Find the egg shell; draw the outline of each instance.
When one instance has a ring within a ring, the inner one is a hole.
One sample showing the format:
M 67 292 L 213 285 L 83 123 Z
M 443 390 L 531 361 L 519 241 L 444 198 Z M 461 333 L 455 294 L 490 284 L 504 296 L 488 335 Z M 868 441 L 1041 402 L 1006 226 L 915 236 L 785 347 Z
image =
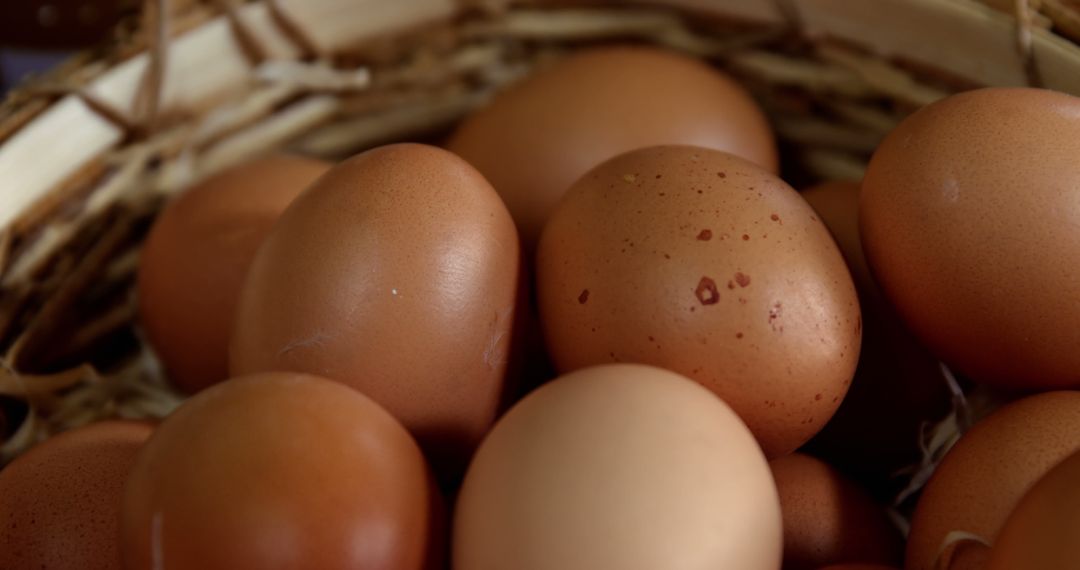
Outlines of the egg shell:
M 140 453 L 125 489 L 121 536 L 126 568 L 197 568 L 205 570 L 249 568 L 383 569 L 410 570 L 437 567 L 431 558 L 437 550 L 438 500 L 421 453 L 405 429 L 371 399 L 337 382 L 295 373 L 268 373 L 229 380 L 194 396 L 166 419 Z
M 855 563 L 853 564 L 842 564 L 825 566 L 820 568 L 819 570 L 899 570 L 891 566 L 872 564 L 867 564 Z
M 724 150 L 756 162 L 771 172 L 778 170 L 775 139 L 762 111 L 738 83 L 697 58 L 650 47 L 611 46 L 581 50 L 533 74 L 496 96 L 492 102 L 463 121 L 446 145 L 474 165 L 489 179 L 508 206 L 527 248 L 533 250 L 544 224 L 569 186 L 588 170 L 615 155 L 643 147 L 664 144 L 688 144 Z
M 844 564 L 842 565 L 823 566 L 818 570 L 900 570 L 891 566 L 890 566 L 855 564 Z
M 116 539 L 120 526 L 120 505 L 124 483 L 140 449 L 155 428 L 150 423 L 110 419 L 61 433 L 34 447 L 0 471 L 0 569 L 115 570 L 120 569 L 120 554 Z
M 625 153 L 600 165 L 574 184 L 545 229 L 537 255 L 539 309 L 550 354 L 560 372 L 610 362 L 639 362 L 674 370 L 705 385 L 728 403 L 748 425 L 770 458 L 791 452 L 817 432 L 832 415 L 847 391 L 859 353 L 861 322 L 857 296 L 842 257 L 827 230 L 806 202 L 783 181 L 749 162 L 723 152 L 688 146 L 661 146 Z
M 861 232 L 868 259 L 883 288 L 913 332 L 942 359 L 975 381 L 1011 389 L 1040 390 L 1080 387 L 1080 246 L 1080 205 L 1075 188 L 1080 187 L 1080 98 L 1045 90 L 1025 88 L 991 88 L 958 94 L 932 104 L 908 117 L 886 137 L 873 156 L 863 182 L 860 209 Z
M 858 182 L 832 181 L 809 188 L 801 193 L 829 229 L 846 261 L 859 295 L 863 321 L 863 333 L 858 365 L 850 388 L 835 415 L 804 449 L 848 473 L 881 496 L 895 496 L 903 482 L 894 474 L 921 461 L 922 424 L 940 421 L 951 408 L 951 396 L 938 361 L 911 334 L 878 288 L 865 261 L 858 228 Z
M 982 542 L 982 538 L 974 538 L 961 535 L 954 537 L 945 538 L 947 542 L 952 541 L 941 551 L 933 570 L 986 570 L 990 552 L 990 548 Z
M 307 372 L 343 382 L 371 397 L 401 421 L 437 461 L 462 469 L 469 453 L 493 422 L 508 389 L 505 381 L 519 286 L 520 251 L 513 223 L 494 190 L 474 168 L 447 151 L 420 144 L 393 144 L 368 151 L 336 165 L 285 212 L 258 253 L 242 293 L 231 349 L 231 371 L 236 375 L 273 370 Z
M 1019 569 L 1050 570 L 1080 567 L 1080 452 L 1071 455 L 1052 469 L 1033 486 L 1010 515 L 994 544 L 987 570 L 1014 570 Z
M 782 567 L 786 570 L 812 570 L 824 564 L 842 562 L 897 563 L 902 559 L 903 543 L 899 531 L 888 518 L 883 509 L 867 493 L 823 461 L 804 454 L 796 453 L 770 461 L 770 468 L 778 490 L 783 518 L 784 555 Z
M 181 193 L 157 218 L 142 249 L 137 279 L 139 321 L 173 383 L 186 392 L 193 393 L 228 377 L 228 347 L 241 286 L 257 249 L 278 217 L 302 190 L 330 168 L 329 163 L 293 155 L 280 154 L 257 159 L 226 170 Z
M 516 405 L 499 422 L 474 457 L 457 502 L 453 540 L 453 567 L 457 570 L 508 568 L 537 570 L 658 569 L 703 570 L 707 569 L 774 570 L 780 568 L 781 528 L 779 504 L 766 461 L 748 430 L 725 404 L 697 384 L 671 372 L 639 365 L 604 365 L 568 374 L 539 388 Z
M 972 427 L 946 455 L 925 487 L 912 517 L 905 562 L 907 570 L 931 570 L 950 532 L 959 531 L 972 534 L 992 543 L 1009 515 L 1026 491 L 1054 465 L 1080 448 L 1080 392 L 1058 391 L 1031 396 L 1006 405 Z

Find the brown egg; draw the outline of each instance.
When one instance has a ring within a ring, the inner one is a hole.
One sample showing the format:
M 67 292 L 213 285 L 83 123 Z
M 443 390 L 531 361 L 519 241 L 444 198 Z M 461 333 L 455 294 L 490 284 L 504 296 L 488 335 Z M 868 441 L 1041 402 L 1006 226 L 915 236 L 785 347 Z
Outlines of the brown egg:
M 453 567 L 457 570 L 517 569 L 544 570 L 653 570 L 664 568 L 687 570 L 778 570 L 781 552 L 781 521 L 777 496 L 764 457 L 746 427 L 726 405 L 701 387 L 671 372 L 640 365 L 605 365 L 574 372 L 540 387 L 506 413 L 476 453 L 458 499 L 453 532 Z
M 844 397 L 858 358 L 861 322 L 856 294 L 842 257 L 824 226 L 803 199 L 783 181 L 747 161 L 722 152 L 687 146 L 651 147 L 621 155 L 598 166 L 572 187 L 544 231 L 537 257 L 540 314 L 551 356 L 561 372 L 606 362 L 641 362 L 673 370 L 700 382 L 725 400 L 746 422 L 770 458 L 791 452 L 822 428 Z
M 993 547 L 988 570 L 1015 570 L 1019 569 L 1046 570 L 1080 568 L 1080 459 L 1080 452 L 1073 454 L 1052 469 L 1034 485 L 1009 516 Z
M 840 565 L 824 566 L 819 569 L 821 570 L 898 570 L 891 566 L 855 564 L 851 564 L 849 565 Z
M 985 570 L 988 563 L 990 548 L 983 543 L 981 539 L 958 534 L 945 539 L 948 545 L 943 548 L 938 556 L 934 570 Z
M 456 464 L 463 461 L 493 422 L 506 389 L 505 378 L 518 286 L 520 251 L 513 223 L 494 190 L 474 168 L 447 151 L 424 145 L 399 143 L 365 152 L 334 167 L 294 203 L 271 232 L 253 264 L 241 298 L 231 352 L 231 370 L 235 375 L 274 370 L 308 372 L 343 382 L 365 393 L 402 421 L 441 468 L 444 460 Z
M 858 182 L 826 182 L 801 193 L 830 230 L 848 265 L 861 301 L 863 324 L 862 345 L 854 379 L 846 397 L 833 417 L 805 448 L 810 453 L 822 457 L 883 495 L 894 496 L 902 483 L 894 474 L 920 461 L 923 423 L 939 421 L 949 411 L 951 396 L 937 360 L 915 340 L 878 289 L 866 264 L 858 232 Z
M 123 502 L 122 551 L 126 568 L 198 568 L 204 570 L 245 568 L 392 569 L 407 570 L 427 568 L 429 548 L 439 538 L 432 535 L 436 499 L 420 450 L 402 426 L 369 398 L 336 382 L 302 374 L 270 373 L 230 380 L 196 395 L 165 420 L 140 454 L 128 482 Z
M 898 570 L 891 566 L 872 564 L 867 564 L 855 563 L 853 564 L 842 564 L 825 566 L 820 568 L 819 570 Z
M 532 75 L 497 96 L 492 103 L 464 121 L 448 142 L 448 148 L 476 166 L 499 192 L 517 224 L 526 247 L 533 250 L 543 226 L 570 185 L 592 167 L 613 156 L 642 147 L 664 144 L 689 144 L 727 151 L 753 161 L 774 173 L 777 169 L 777 153 L 774 138 L 762 111 L 739 84 L 700 60 L 655 48 L 621 46 L 582 50 Z
M 214 176 L 178 196 L 157 218 L 142 250 L 137 282 L 139 319 L 150 341 L 175 385 L 192 394 L 228 377 L 228 344 L 241 285 L 257 249 L 278 217 L 300 192 L 329 168 L 326 162 L 291 155 L 274 155 L 237 166 Z
M 961 438 L 945 457 L 924 490 L 912 519 L 906 554 L 906 570 L 931 570 L 950 532 L 957 531 L 974 535 L 992 543 L 1009 514 L 1026 491 L 1055 464 L 1080 449 L 1080 392 L 1060 391 L 1031 396 L 1005 406 L 977 424 Z
M 868 259 L 883 288 L 913 331 L 940 357 L 976 381 L 1013 389 L 1043 389 L 1080 388 L 1080 246 L 1080 213 L 1075 192 L 1080 183 L 1080 99 L 1060 93 L 1029 88 L 995 88 L 962 93 L 927 106 L 899 124 L 876 150 L 863 183 L 860 208 L 862 234 Z
M 59 434 L 33 448 L 0 471 L 0 569 L 113 570 L 120 568 L 120 555 L 116 540 L 120 526 L 120 504 L 124 483 L 140 449 L 153 430 L 153 425 L 142 422 L 114 420 L 100 422 Z
M 883 508 L 875 503 L 867 493 L 827 464 L 810 456 L 797 453 L 770 461 L 770 468 L 778 490 L 783 518 L 784 557 L 782 566 L 786 570 L 812 570 L 827 563 L 848 562 L 897 563 L 902 559 L 903 544 L 899 531 L 888 518 Z

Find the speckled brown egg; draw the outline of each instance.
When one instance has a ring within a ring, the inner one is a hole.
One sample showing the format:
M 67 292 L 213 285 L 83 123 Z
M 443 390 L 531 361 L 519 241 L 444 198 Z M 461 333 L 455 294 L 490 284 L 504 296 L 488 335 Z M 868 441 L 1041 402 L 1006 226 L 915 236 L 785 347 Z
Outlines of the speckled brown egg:
M 470 466 L 455 509 L 452 558 L 454 570 L 528 569 L 533 570 L 718 570 L 779 570 L 781 551 L 781 517 L 775 489 L 765 459 L 748 430 L 728 406 L 697 384 L 672 372 L 646 366 L 622 364 L 593 367 L 562 376 L 529 394 L 503 417 L 482 444 Z
M 465 158 L 485 175 L 503 198 L 520 230 L 524 245 L 533 250 L 546 221 L 569 186 L 590 168 L 618 154 L 643 147 L 664 144 L 689 144 L 727 151 L 750 160 L 773 172 L 777 170 L 777 153 L 774 138 L 762 111 L 738 83 L 704 62 L 688 56 L 651 47 L 614 46 L 582 50 L 535 73 L 497 96 L 490 104 L 463 121 L 448 143 L 448 148 Z
M 253 263 L 241 297 L 231 349 L 231 370 L 237 375 L 271 370 L 307 372 L 340 381 L 370 396 L 402 421 L 441 468 L 444 459 L 459 466 L 492 423 L 507 390 L 506 373 L 518 289 L 520 250 L 512 220 L 490 184 L 466 162 L 445 150 L 418 144 L 397 144 L 370 150 L 335 166 L 289 208 L 269 235 Z
M 1080 246 L 1080 204 L 1076 190 L 1080 185 L 1080 99 L 1051 91 L 1023 88 L 995 88 L 962 93 L 930 105 L 909 117 L 893 130 L 876 151 L 864 179 L 860 208 L 862 234 L 867 256 L 883 288 L 911 329 L 941 358 L 976 381 L 1018 390 L 1080 388 Z
M 228 169 L 183 192 L 157 218 L 142 251 L 137 279 L 139 321 L 174 384 L 191 394 L 228 377 L 228 345 L 241 286 L 257 249 L 278 217 L 301 191 L 329 168 L 329 163 L 299 156 L 282 154 L 262 158 Z
M 1080 479 L 1080 453 L 1074 453 L 1052 469 L 1033 486 L 1010 515 L 993 546 L 987 570 L 1043 569 L 1048 570 L 1080 567 Z
M 723 152 L 688 146 L 661 146 L 626 153 L 597 166 L 573 186 L 545 229 L 537 256 L 539 308 L 548 348 L 561 372 L 607 362 L 639 362 L 667 368 L 697 380 L 725 400 L 741 416 L 771 458 L 790 452 L 820 430 L 844 397 L 858 358 L 861 322 L 856 293 L 842 257 L 827 230 L 807 203 L 783 181 L 748 161 Z
M 140 449 L 154 429 L 151 423 L 113 420 L 97 423 L 62 433 L 36 446 L 0 471 L 0 569 L 119 570 L 120 552 L 116 539 L 120 526 L 120 505 L 124 483 Z
M 125 569 L 165 568 L 217 570 L 276 568 L 334 570 L 436 570 L 439 503 L 420 450 L 407 432 L 391 415 L 365 396 L 336 382 L 304 374 L 269 373 L 227 380 L 191 398 L 165 420 L 138 455 L 123 495 L 120 540 Z
M 1005 406 L 978 423 L 960 439 L 945 457 L 924 489 L 912 518 L 905 561 L 907 570 L 931 570 L 947 536 L 955 531 L 972 534 L 992 543 L 1011 512 L 1028 489 L 1057 463 L 1080 449 L 1080 391 L 1058 391 L 1031 396 Z
M 937 360 L 914 338 L 881 293 L 866 264 L 858 230 L 858 198 L 859 186 L 857 182 L 835 181 L 817 185 L 801 193 L 829 229 L 844 256 L 859 294 L 863 320 L 863 338 L 858 364 L 851 387 L 835 415 L 807 445 L 807 450 L 852 475 L 880 495 L 892 497 L 901 490 L 902 479 L 895 476 L 897 472 L 920 461 L 923 423 L 940 421 L 950 409 L 951 395 Z
M 770 468 L 779 494 L 784 526 L 784 570 L 813 570 L 824 564 L 843 562 L 855 562 L 888 564 L 901 562 L 903 548 L 901 535 L 883 510 L 867 493 L 826 463 L 807 455 L 796 453 L 770 461 Z

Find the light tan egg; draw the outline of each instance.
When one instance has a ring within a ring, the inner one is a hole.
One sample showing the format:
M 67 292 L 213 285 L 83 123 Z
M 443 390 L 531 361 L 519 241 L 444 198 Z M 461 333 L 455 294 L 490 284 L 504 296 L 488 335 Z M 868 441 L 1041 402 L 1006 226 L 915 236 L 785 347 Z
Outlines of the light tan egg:
M 663 567 L 684 570 L 779 570 L 781 551 L 781 524 L 776 492 L 765 459 L 748 430 L 730 408 L 702 387 L 672 372 L 639 365 L 605 365 L 574 372 L 546 384 L 522 400 L 501 419 L 475 455 L 458 498 L 453 533 L 453 565 L 456 570 L 520 569 L 541 570 L 655 570 Z

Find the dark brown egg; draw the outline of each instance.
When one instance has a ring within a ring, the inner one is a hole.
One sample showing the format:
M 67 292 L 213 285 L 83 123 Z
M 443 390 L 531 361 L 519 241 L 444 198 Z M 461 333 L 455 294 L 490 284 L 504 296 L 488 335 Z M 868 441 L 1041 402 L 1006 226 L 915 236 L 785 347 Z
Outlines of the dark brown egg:
M 784 526 L 784 570 L 813 570 L 824 564 L 841 562 L 898 563 L 902 559 L 903 544 L 900 532 L 888 518 L 884 510 L 864 491 L 827 464 L 810 456 L 796 453 L 770 461 L 770 468 L 779 494 Z
M 537 255 L 539 309 L 547 343 L 555 365 L 563 372 L 609 362 L 639 362 L 673 370 L 703 384 L 727 402 L 748 425 L 770 458 L 792 451 L 821 429 L 844 397 L 858 358 L 861 326 L 857 296 L 842 257 L 827 230 L 807 203 L 785 182 L 748 161 L 723 152 L 688 146 L 665 146 L 638 150 L 615 157 L 589 172 L 573 186 L 546 227 Z
M 1045 90 L 1022 88 L 998 88 L 972 91 L 948 97 L 913 114 L 892 131 L 875 152 L 862 185 L 860 225 L 868 259 L 884 291 L 917 336 L 938 356 L 974 380 L 1011 389 L 1034 390 L 1080 388 L 1080 229 L 1080 206 L 1076 196 L 1080 181 L 1080 98 Z
M 373 149 L 336 165 L 286 211 L 256 256 L 242 294 L 232 343 L 231 368 L 235 374 L 282 370 L 311 373 L 339 381 L 363 392 L 391 412 L 413 433 L 441 468 L 446 460 L 457 470 L 492 423 L 508 390 L 505 381 L 519 286 L 520 249 L 513 223 L 494 190 L 473 167 L 447 151 L 426 145 L 400 144 Z
M 116 540 L 120 526 L 120 505 L 125 481 L 140 449 L 153 430 L 152 423 L 114 420 L 101 422 L 59 434 L 33 448 L 0 471 L 0 568 L 15 570 L 44 568 L 51 570 L 116 570 L 120 568 L 120 551 Z
M 924 489 L 911 522 L 906 555 L 906 570 L 932 570 L 938 556 L 951 533 L 967 533 L 992 544 L 1008 516 L 1031 486 L 1056 464 L 1080 449 L 1080 392 L 1060 391 L 1032 396 L 1009 404 L 982 420 L 963 436 L 947 454 Z
M 809 442 L 806 450 L 849 473 L 881 495 L 894 496 L 901 484 L 895 473 L 920 462 L 921 456 L 920 444 L 925 423 L 938 421 L 949 411 L 951 395 L 937 361 L 908 331 L 891 306 L 883 297 L 866 264 L 858 232 L 858 183 L 837 181 L 822 184 L 801 192 L 829 229 L 844 256 L 859 294 L 863 320 L 862 349 L 852 385 L 836 413 L 817 436 Z
M 138 457 L 124 493 L 121 544 L 126 569 L 171 568 L 207 570 L 249 568 L 373 569 L 416 570 L 434 568 L 432 556 L 438 501 L 420 451 L 404 428 L 369 398 L 341 384 L 316 377 L 290 373 L 270 373 L 229 380 L 194 396 L 163 422 Z
M 301 191 L 330 167 L 326 162 L 290 155 L 274 155 L 229 169 L 182 193 L 158 216 L 142 250 L 138 275 L 139 320 L 174 384 L 187 392 L 193 393 L 228 377 L 228 345 L 241 286 L 257 249 L 278 217 Z
M 506 203 L 529 250 L 534 248 L 545 222 L 569 186 L 590 168 L 613 156 L 642 147 L 664 144 L 690 144 L 727 151 L 752 161 L 773 172 L 778 169 L 775 142 L 764 114 L 739 84 L 702 61 L 673 52 L 644 47 L 607 47 L 582 50 L 537 72 L 497 96 L 493 102 L 462 122 L 447 146 L 478 168 L 489 180 Z

